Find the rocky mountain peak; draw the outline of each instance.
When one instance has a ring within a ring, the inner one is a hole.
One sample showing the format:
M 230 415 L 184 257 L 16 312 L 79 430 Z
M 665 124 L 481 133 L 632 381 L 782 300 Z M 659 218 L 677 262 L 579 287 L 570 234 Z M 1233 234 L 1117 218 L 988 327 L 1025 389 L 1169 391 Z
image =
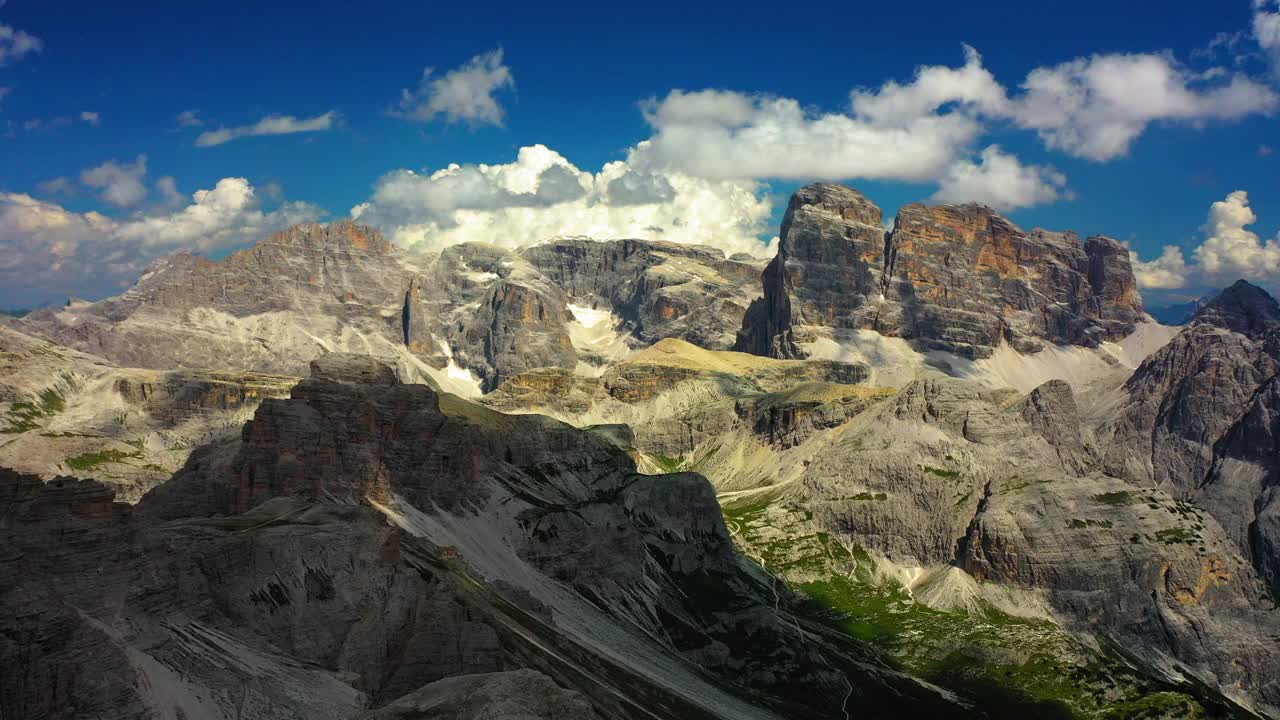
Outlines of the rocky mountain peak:
M 788 242 L 788 240 L 814 239 L 812 235 L 790 232 L 797 220 L 802 226 L 816 221 L 807 216 L 815 215 L 831 221 L 870 226 L 880 229 L 883 215 L 882 209 L 858 191 L 846 186 L 830 183 L 816 183 L 804 187 L 794 193 L 790 200 L 782 226 L 782 252 L 804 251 L 803 242 Z
M 1092 236 L 1085 242 L 1084 248 L 1089 260 L 1088 279 L 1101 312 L 1116 311 L 1123 313 L 1142 314 L 1143 304 L 1138 291 L 1132 269 L 1129 249 L 1119 241 L 1106 236 Z
M 764 297 L 751 307 L 739 337 L 738 350 L 779 357 L 804 357 L 812 343 L 847 331 L 868 330 L 908 339 L 921 350 L 940 350 L 971 358 L 987 357 L 1004 341 L 1023 352 L 1035 352 L 1048 343 L 1090 346 L 1129 335 L 1144 316 L 1126 249 L 1118 242 L 1100 235 L 1083 244 L 1077 235 L 1037 229 L 1027 232 L 988 206 L 977 204 L 928 206 L 917 202 L 899 209 L 892 232 L 883 231 L 880 209 L 858 191 L 838 185 L 820 184 L 804 187 L 793 196 L 783 223 L 778 254 L 763 274 Z
M 350 219 L 344 219 L 339 221 L 326 224 L 311 222 L 299 224 L 274 234 L 265 240 L 263 244 L 276 245 L 313 250 L 366 253 L 373 255 L 390 255 L 396 252 L 394 245 L 372 226 L 358 224 Z
M 1222 291 L 1197 312 L 1192 319 L 1193 324 L 1205 323 L 1240 333 L 1253 339 L 1257 339 L 1280 326 L 1280 304 L 1261 288 L 1241 279 Z

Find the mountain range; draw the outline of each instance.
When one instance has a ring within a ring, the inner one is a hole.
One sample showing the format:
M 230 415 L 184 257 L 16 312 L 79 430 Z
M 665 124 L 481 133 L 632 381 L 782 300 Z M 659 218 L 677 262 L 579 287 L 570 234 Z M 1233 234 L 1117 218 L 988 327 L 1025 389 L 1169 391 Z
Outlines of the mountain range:
M 157 261 L 125 294 L 0 320 L 0 718 L 694 718 L 1007 717 L 1094 718 L 1280 717 L 1280 304 L 1243 280 L 1204 300 L 1182 325 L 1165 325 L 1146 313 L 1122 242 L 1018 226 L 984 205 L 905 205 L 887 227 L 879 206 L 851 187 L 816 183 L 792 196 L 771 261 L 669 242 L 562 237 L 516 250 L 469 242 L 426 256 L 403 252 L 373 228 L 348 221 L 299 225 L 218 261 L 183 253 Z

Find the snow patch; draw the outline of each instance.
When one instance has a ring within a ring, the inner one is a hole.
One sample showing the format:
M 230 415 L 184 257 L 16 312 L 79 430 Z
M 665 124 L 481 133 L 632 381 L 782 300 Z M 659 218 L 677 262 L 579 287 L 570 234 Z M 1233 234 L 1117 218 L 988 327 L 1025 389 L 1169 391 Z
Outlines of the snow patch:
M 583 306 L 570 304 L 568 307 L 574 319 L 568 325 L 569 336 L 574 348 L 581 353 L 616 360 L 626 357 L 631 351 L 624 334 L 617 331 L 623 320 L 608 310 L 599 310 Z
M 492 272 L 466 271 L 461 274 L 468 280 L 477 284 L 486 284 L 496 280 L 500 277 L 497 273 Z
M 426 373 L 439 384 L 442 390 L 467 398 L 479 397 L 482 393 L 480 381 L 470 370 L 459 365 L 454 358 L 453 351 L 447 341 L 432 335 L 443 355 L 448 358 L 448 363 L 443 371 L 421 363 Z

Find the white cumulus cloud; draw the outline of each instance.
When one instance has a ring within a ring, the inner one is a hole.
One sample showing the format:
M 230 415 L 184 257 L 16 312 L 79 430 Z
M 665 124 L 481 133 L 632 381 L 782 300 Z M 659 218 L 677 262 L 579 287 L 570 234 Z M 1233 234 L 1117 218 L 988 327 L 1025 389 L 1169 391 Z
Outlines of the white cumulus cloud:
M 585 235 L 600 239 L 637 237 L 716 246 L 728 252 L 766 253 L 766 247 L 759 239 L 771 211 L 756 182 L 701 179 L 674 172 L 654 177 L 623 162 L 611 162 L 595 173 L 583 171 L 554 150 L 538 145 L 522 148 L 513 163 L 494 165 L 454 165 L 426 174 L 402 169 L 381 178 L 370 201 L 351 210 L 359 220 L 381 226 L 399 245 L 426 253 L 466 241 L 480 241 L 513 248 L 564 235 Z
M 503 125 L 505 112 L 495 96 L 497 92 L 514 87 L 514 80 L 511 70 L 504 63 L 503 50 L 499 48 L 473 57 L 469 62 L 438 77 L 433 76 L 433 68 L 425 68 L 418 89 L 403 89 L 397 112 L 401 116 L 420 121 L 431 121 L 442 114 L 449 123 L 464 122 L 479 124 Z
M 99 295 L 117 292 L 133 282 L 155 257 L 178 250 L 215 251 L 239 247 L 261 239 L 273 231 L 324 215 L 317 207 L 291 202 L 269 212 L 262 209 L 251 184 L 243 178 L 224 178 L 211 189 L 196 192 L 188 204 L 174 211 L 116 221 L 97 212 L 78 213 L 24 194 L 0 192 L 0 304 L 19 305 L 73 295 Z
M 113 160 L 82 172 L 80 178 L 82 184 L 99 191 L 99 196 L 102 201 L 115 206 L 125 208 L 137 205 L 147 197 L 148 191 L 144 181 L 147 170 L 147 156 L 139 155 L 133 164 L 119 163 Z
M 1245 76 L 1222 71 L 1194 74 L 1163 54 L 1111 54 L 1078 59 L 1051 67 L 1037 68 L 1030 73 L 1023 84 L 1023 93 L 1011 107 L 1010 114 L 1021 127 L 1035 130 L 1049 147 L 1091 160 L 1105 161 L 1127 154 L 1134 141 L 1155 121 L 1177 121 L 1197 123 L 1213 120 L 1232 120 L 1255 114 L 1270 114 L 1280 107 L 1280 96 L 1272 89 Z
M 990 118 L 1007 118 L 1014 111 L 1007 91 L 983 65 L 977 50 L 964 46 L 965 63 L 960 67 L 926 66 L 918 68 L 910 82 L 887 81 L 878 88 L 853 90 L 848 112 L 817 112 L 804 108 L 798 100 L 722 90 L 673 91 L 661 99 L 650 99 L 643 108 L 654 135 L 632 149 L 627 162 L 638 170 L 653 173 L 672 172 L 719 181 L 792 180 L 892 180 L 939 183 L 936 199 L 948 202 L 981 201 L 1005 210 L 1055 201 L 1065 194 L 1065 176 L 1048 167 L 1026 164 L 994 145 L 977 154 L 974 147 L 989 130 Z
M 940 180 L 940 187 L 933 197 L 934 201 L 946 203 L 980 202 L 991 206 L 998 210 L 1005 211 L 1054 202 L 1064 195 L 1065 176 L 1049 167 L 1024 165 L 1014 156 L 1004 152 L 999 146 L 993 145 L 982 150 L 978 163 L 962 160 L 952 165 Z
M 1257 222 L 1257 217 L 1249 205 L 1248 194 L 1244 191 L 1234 191 L 1225 200 L 1212 203 L 1208 222 L 1203 228 L 1207 238 L 1192 254 L 1202 274 L 1210 278 L 1229 279 L 1244 278 L 1254 280 L 1280 281 L 1280 244 L 1274 239 L 1263 242 L 1258 235 L 1246 228 Z
M 258 136 L 269 136 L 326 131 L 333 129 L 339 118 L 337 111 L 330 111 L 312 118 L 298 118 L 288 115 L 270 115 L 250 125 L 212 130 L 201 133 L 197 138 L 195 144 L 200 147 L 212 147 L 240 138 Z M 184 112 L 177 120 L 184 126 L 199 122 L 193 113 L 188 118 Z
M 634 148 L 628 161 L 637 168 L 652 171 L 673 171 L 713 180 L 788 179 L 890 179 L 926 181 L 939 177 L 961 152 L 982 134 L 982 125 L 966 112 L 924 113 L 908 117 L 893 114 L 892 121 L 881 121 L 840 113 L 811 113 L 794 99 L 754 95 L 718 90 L 687 92 L 678 90 L 646 104 L 646 118 L 655 131 L 652 137 Z
M 848 112 L 815 112 L 794 99 L 721 90 L 675 91 L 644 105 L 653 136 L 634 147 L 627 162 L 640 170 L 677 172 L 717 180 L 851 180 L 866 179 L 940 183 L 938 197 L 950 200 L 983 200 L 1006 209 L 1050 202 L 1066 195 L 1062 175 L 1043 166 L 1026 164 L 1005 151 L 976 151 L 985 136 L 1008 124 L 1036 132 L 1048 148 L 1101 162 L 1125 155 L 1152 123 L 1163 121 L 1202 125 L 1213 120 L 1233 120 L 1280 110 L 1280 93 L 1244 75 L 1218 68 L 1196 73 L 1180 65 L 1167 54 L 1102 54 L 1031 70 L 1017 91 L 1010 91 L 984 66 L 979 52 L 965 45 L 965 63 L 959 67 L 923 66 L 909 82 L 887 81 L 877 88 L 852 91 Z
M 1136 252 L 1130 251 L 1131 263 L 1136 282 L 1141 289 L 1177 289 L 1187 285 L 1189 272 L 1181 249 L 1175 246 L 1165 246 L 1160 256 L 1150 261 L 1142 261 Z
M 132 245 L 150 256 L 180 250 L 208 252 L 237 247 L 261 239 L 274 230 L 314 218 L 321 214 L 316 207 L 303 203 L 287 203 L 271 213 L 262 212 L 255 188 L 244 178 L 225 178 L 218 181 L 212 189 L 197 190 L 192 196 L 192 202 L 176 212 L 132 220 L 119 226 L 112 235 L 115 240 Z
M 960 69 L 941 66 L 924 66 L 917 68 L 914 80 L 906 85 L 890 80 L 877 90 L 855 90 L 851 95 L 851 106 L 855 115 L 880 124 L 906 124 L 922 116 L 936 113 L 940 108 L 951 103 L 958 103 L 984 115 L 998 116 L 1008 113 L 1009 101 L 1006 90 L 983 65 L 981 56 L 972 46 L 964 45 L 965 63 Z
M 1212 204 L 1207 222 L 1202 228 L 1205 240 L 1191 252 L 1192 262 L 1187 262 L 1181 249 L 1175 246 L 1164 246 L 1161 256 L 1153 261 L 1143 262 L 1134 254 L 1136 276 L 1140 286 L 1159 289 L 1189 287 L 1222 287 L 1242 278 L 1264 285 L 1273 290 L 1280 289 L 1280 239 L 1263 240 L 1249 228 L 1258 218 L 1250 206 L 1247 192 L 1238 190 L 1231 193 L 1223 200 Z

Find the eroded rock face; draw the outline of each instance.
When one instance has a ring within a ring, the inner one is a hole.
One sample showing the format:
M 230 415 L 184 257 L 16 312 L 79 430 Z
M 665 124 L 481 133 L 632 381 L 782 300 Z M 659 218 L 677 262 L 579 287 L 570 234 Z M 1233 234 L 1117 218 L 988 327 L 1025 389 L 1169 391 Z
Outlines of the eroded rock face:
M 1274 376 L 1257 391 L 1236 423 L 1214 446 L 1214 461 L 1197 493 L 1202 498 L 1197 501 L 1210 508 L 1273 590 L 1280 593 L 1280 439 L 1280 378 Z
M 393 358 L 402 343 L 401 312 L 412 275 L 403 258 L 381 234 L 369 227 L 344 221 L 328 225 L 304 224 L 273 235 L 254 246 L 217 261 L 183 252 L 157 261 L 126 294 L 96 303 L 80 303 L 36 312 L 22 319 L 21 329 L 81 351 L 92 353 L 122 366 L 167 370 L 183 368 L 293 375 L 304 375 L 310 358 L 354 343 L 372 354 Z
M 874 323 L 871 307 L 883 289 L 887 244 L 880 208 L 852 188 L 831 184 L 814 184 L 795 192 L 784 216 L 778 253 L 763 272 L 764 297 L 751 304 L 735 349 L 773 357 L 790 358 L 805 356 L 797 343 L 809 340 L 807 336 L 797 339 L 796 332 L 800 326 L 867 327 Z
M 611 439 L 538 416 L 505 416 L 421 385 L 401 385 L 392 369 L 365 358 L 333 354 L 317 360 L 289 399 L 266 399 L 239 439 L 198 449 L 181 472 L 130 509 L 93 481 L 0 477 L 0 544 L 12 551 L 0 555 L 0 663 L 0 710 L 6 718 L 81 717 L 347 718 L 376 707 L 383 718 L 448 706 L 456 713 L 506 710 L 495 688 L 538 688 L 545 710 L 608 718 L 634 717 L 642 709 L 658 718 L 777 718 L 771 708 L 806 717 L 840 717 L 847 672 L 871 707 L 917 708 L 940 716 L 969 712 L 867 660 L 857 648 L 833 651 L 826 640 L 798 636 L 767 579 L 734 552 L 711 486 L 699 475 L 643 476 Z M 447 681 L 480 672 L 502 676 Z
M 1045 593 L 1058 618 L 1068 629 L 1111 638 L 1153 667 L 1181 666 L 1242 702 L 1274 707 L 1280 700 L 1280 687 L 1265 670 L 1280 660 L 1274 644 L 1260 639 L 1279 629 L 1266 589 L 1221 522 L 1206 508 L 1191 505 L 1172 493 L 1106 476 L 1080 434 L 1077 407 L 1066 384 L 1053 382 L 1026 395 L 981 389 L 958 379 L 941 378 L 918 381 L 848 422 L 804 472 L 788 500 L 812 512 L 816 530 L 837 533 L 906 567 L 958 566 L 980 581 Z
M 1192 324 L 1208 324 L 1235 332 L 1255 340 L 1261 339 L 1280 328 L 1280 305 L 1266 291 L 1243 280 L 1239 280 L 1204 304 L 1192 317 Z
M 1273 489 L 1278 483 L 1269 428 L 1276 408 L 1273 388 L 1280 365 L 1280 308 L 1263 290 L 1242 281 L 1225 290 L 1197 312 L 1190 325 L 1139 367 L 1123 388 L 1125 400 L 1099 432 L 1109 473 L 1167 489 L 1210 511 L 1260 573 L 1275 587 L 1277 559 L 1275 538 Z
M 615 443 L 632 451 L 653 471 L 690 468 L 714 478 L 733 522 L 751 525 L 760 542 L 750 549 L 781 563 L 796 583 L 827 583 L 831 578 L 811 569 L 815 552 L 838 559 L 847 555 L 859 573 L 870 561 L 909 584 L 917 604 L 999 602 L 1011 612 L 1042 613 L 1080 636 L 1109 638 L 1133 654 L 1135 666 L 1161 674 L 1171 667 L 1256 708 L 1276 705 L 1280 690 L 1264 670 L 1280 660 L 1266 638 L 1276 626 L 1266 590 L 1235 537 L 1254 520 L 1235 524 L 1206 503 L 1190 504 L 1182 490 L 1109 474 L 1106 432 L 1094 426 L 1106 413 L 1092 394 L 1078 396 L 1064 380 L 1049 381 L 1024 394 L 928 371 L 899 390 L 778 378 L 778 388 L 763 389 L 754 378 L 804 363 L 724 353 L 697 354 L 668 342 L 656 346 L 596 379 L 555 377 L 543 372 L 522 375 L 486 400 L 509 408 L 546 407 L 577 423 L 628 421 L 632 432 Z M 1238 447 L 1257 445 L 1268 458 L 1273 413 L 1261 407 Z M 618 408 L 591 415 L 612 405 L 608 381 L 616 377 L 644 379 Z M 934 577 L 956 580 L 932 597 Z M 1261 487 L 1257 475 L 1237 474 L 1234 481 Z M 806 545 L 814 537 L 840 539 L 816 548 Z M 1105 401 L 1128 396 L 1115 388 Z M 779 518 L 795 525 L 789 536 Z M 1248 403 L 1231 394 L 1223 402 Z
M 570 237 L 527 249 L 520 254 L 575 302 L 611 312 L 623 321 L 638 343 L 646 346 L 667 338 L 679 338 L 710 349 L 729 349 L 749 304 L 759 296 L 759 263 L 742 258 L 728 259 L 718 249 L 656 241 L 622 240 L 601 242 Z
M 1144 316 L 1125 247 L 1110 238 L 1096 237 L 1083 244 L 1075 234 L 1024 230 L 982 205 L 941 206 L 907 205 L 898 212 L 892 232 L 883 231 L 880 209 L 855 190 L 838 185 L 820 184 L 806 187 L 794 194 L 784 220 L 778 254 L 763 274 L 764 297 L 752 305 L 739 337 L 737 349 L 777 357 L 804 357 L 812 343 L 840 330 L 867 329 L 911 340 L 920 350 L 942 350 L 969 358 L 987 357 L 1003 341 L 1024 353 L 1040 350 L 1045 342 L 1090 346 L 1129 335 Z
M 1280 403 L 1276 388 L 1280 359 L 1280 306 L 1264 291 L 1241 280 L 1219 294 L 1197 312 L 1188 328 L 1141 366 L 1125 386 L 1127 401 L 1103 431 L 1113 472 L 1172 489 L 1210 512 L 1272 588 L 1280 587 L 1280 546 L 1277 524 L 1276 488 L 1280 483 L 1273 426 Z
M 304 375 L 310 360 L 324 353 L 350 351 L 380 357 L 411 379 L 429 378 L 449 391 L 472 395 L 492 390 L 513 375 L 535 368 L 603 364 L 612 356 L 674 336 L 712 347 L 729 347 L 749 303 L 759 295 L 758 264 L 744 259 L 728 259 L 716 249 L 642 240 L 597 241 L 567 237 L 518 251 L 473 242 L 447 248 L 436 258 L 403 254 L 374 229 L 345 220 L 328 225 L 305 224 L 274 235 L 219 262 L 187 253 L 161 259 L 125 294 L 108 300 L 34 312 L 17 323 L 23 330 L 124 366 L 167 370 L 177 368 Z
M 286 396 L 297 378 L 248 373 L 187 370 L 167 371 L 119 367 L 107 361 L 0 326 L 0 466 L 49 478 L 59 475 L 100 479 L 115 490 L 117 499 L 133 503 L 183 465 L 193 447 L 239 433 L 240 427 L 254 412 L 262 398 Z

